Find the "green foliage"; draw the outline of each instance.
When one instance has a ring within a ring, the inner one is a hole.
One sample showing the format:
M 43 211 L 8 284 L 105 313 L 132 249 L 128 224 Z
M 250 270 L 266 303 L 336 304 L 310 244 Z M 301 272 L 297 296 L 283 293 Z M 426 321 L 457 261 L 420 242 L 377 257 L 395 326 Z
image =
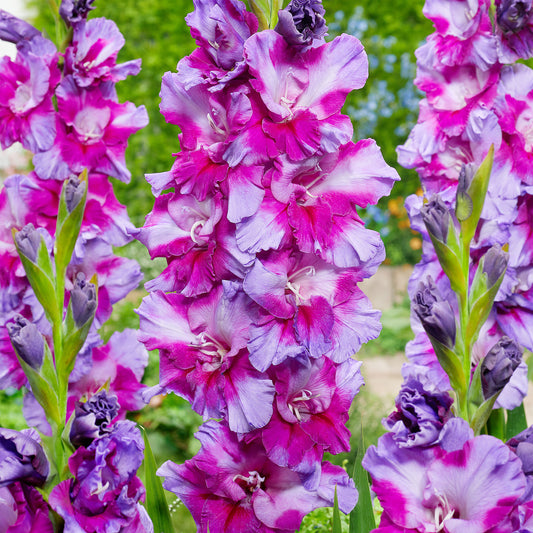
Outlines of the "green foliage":
M 389 355 L 404 352 L 405 346 L 413 337 L 413 333 L 410 324 L 410 300 L 406 297 L 401 304 L 395 306 L 390 309 L 383 311 L 381 320 L 382 324 L 382 330 L 380 336 L 364 345 L 359 353 L 358 358 L 363 359 L 368 356 Z
M 358 500 L 356 506 L 350 514 L 350 533 L 368 533 L 376 527 L 370 490 L 370 482 L 368 474 L 363 467 L 362 463 L 366 450 L 363 428 L 361 424 L 358 437 L 358 446 L 354 449 L 352 445 L 352 451 L 355 451 L 354 464 L 352 476 L 358 491 Z
M 521 405 L 512 410 L 507 411 L 506 432 L 505 439 L 503 440 L 508 440 L 515 436 L 519 433 L 523 431 L 527 428 L 527 421 L 523 402 Z
M 332 533 L 332 512 L 331 508 L 320 508 L 313 511 L 306 516 L 305 517 L 299 530 L 299 533 Z M 343 531 L 347 531 L 349 520 L 348 516 L 340 513 L 340 518 Z
M 156 475 L 157 467 L 146 431 L 141 427 L 145 445 L 144 458 L 144 483 L 146 490 L 146 498 L 145 503 L 147 511 L 153 523 L 155 533 L 173 533 L 169 510 L 163 488 L 161 478 Z
M 22 414 L 23 393 L 22 390 L 0 390 L 0 427 L 14 429 L 19 431 L 28 427 Z
M 340 509 L 339 508 L 337 492 L 337 487 L 335 487 L 334 500 L 333 512 L 332 523 L 332 533 L 342 533 L 343 529 L 342 525 Z

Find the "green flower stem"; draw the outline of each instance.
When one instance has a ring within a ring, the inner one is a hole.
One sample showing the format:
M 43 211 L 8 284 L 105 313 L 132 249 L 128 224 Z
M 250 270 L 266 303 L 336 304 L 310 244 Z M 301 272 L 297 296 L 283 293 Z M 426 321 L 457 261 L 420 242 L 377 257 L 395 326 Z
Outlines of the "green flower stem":
M 470 246 L 470 240 L 465 240 L 462 234 L 461 239 L 462 246 L 461 253 L 461 262 L 463 277 L 466 282 L 460 292 L 457 294 L 459 306 L 459 329 L 456 342 L 456 350 L 461 360 L 462 360 L 465 385 L 464 389 L 465 393 L 459 404 L 459 413 L 461 417 L 470 422 L 470 416 L 467 398 L 470 384 L 471 364 L 471 339 L 468 339 L 466 334 L 469 315 L 469 288 Z
M 54 20 L 55 39 L 55 43 L 60 53 L 64 53 L 72 38 L 72 29 L 67 27 L 59 13 L 60 2 L 53 0 L 48 0 L 48 4 L 52 13 Z M 63 61 L 63 58 L 60 59 L 60 65 Z
M 62 321 L 53 325 L 53 334 L 54 352 L 56 364 L 56 373 L 58 385 L 57 395 L 58 401 L 59 419 L 52 425 L 53 443 L 53 447 L 48 451 L 53 453 L 52 460 L 57 468 L 58 482 L 68 478 L 68 458 L 70 454 L 65 448 L 65 444 L 63 440 L 63 435 L 66 424 L 68 389 L 68 376 L 64 376 L 59 370 L 58 362 L 61 361 L 63 344 L 63 326 Z M 64 276 L 62 283 L 57 282 L 57 286 L 64 285 Z
M 54 0 L 48 0 L 48 3 L 53 14 L 55 19 L 56 18 L 59 17 L 59 4 Z
M 257 16 L 259 24 L 258 30 L 272 29 L 276 26 L 278 19 L 278 11 L 283 7 L 283 0 L 249 0 L 250 10 Z
M 62 424 L 65 425 L 67 397 L 68 381 L 68 376 L 64 376 L 59 369 L 62 368 L 63 352 L 63 321 L 61 319 L 52 325 L 53 331 L 53 337 L 56 372 L 58 383 L 59 410 L 62 417 Z M 64 301 L 65 271 L 58 271 L 56 277 L 56 300 L 59 309 L 63 310 L 64 306 Z M 58 428 L 60 435 L 63 430 Z

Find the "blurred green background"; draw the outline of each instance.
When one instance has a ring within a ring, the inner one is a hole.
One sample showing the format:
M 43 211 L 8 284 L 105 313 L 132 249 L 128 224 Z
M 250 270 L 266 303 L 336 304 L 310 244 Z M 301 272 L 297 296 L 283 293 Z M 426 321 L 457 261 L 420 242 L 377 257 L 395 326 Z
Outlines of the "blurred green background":
M 413 84 L 415 69 L 414 51 L 432 30 L 430 24 L 422 15 L 423 0 L 359 0 L 349 3 L 338 0 L 324 0 L 330 39 L 346 31 L 361 39 L 369 57 L 370 75 L 365 87 L 349 96 L 344 109 L 354 123 L 355 139 L 371 137 L 377 141 L 387 162 L 397 168 L 402 180 L 394 186 L 392 195 L 364 212 L 367 225 L 381 233 L 387 252 L 387 263 L 391 265 L 414 264 L 419 259 L 421 242 L 418 236 L 410 230 L 404 203 L 405 197 L 419 189 L 417 174 L 397 166 L 395 147 L 403 143 L 417 118 L 420 95 Z M 142 57 L 142 73 L 117 84 L 119 99 L 146 106 L 150 119 L 149 126 L 132 137 L 127 152 L 127 161 L 133 177 L 129 186 L 114 180 L 115 191 L 136 225 L 140 227 L 153 204 L 153 197 L 143 174 L 169 170 L 179 146 L 177 126 L 166 124 L 159 112 L 159 92 L 163 72 L 175 70 L 178 61 L 193 50 L 195 46 L 184 20 L 185 15 L 193 9 L 192 0 L 130 0 L 126 2 L 97 0 L 91 17 L 106 17 L 115 21 L 127 41 L 119 57 L 120 62 Z M 158 465 L 167 458 L 181 463 L 196 452 L 198 444 L 192 436 L 201 421 L 185 401 L 175 396 L 169 396 L 131 417 L 147 427 Z M 411 337 L 408 301 L 383 313 L 383 335 L 363 348 L 361 358 L 392 355 L 403 351 L 405 344 Z M 354 403 L 350 426 L 356 435 L 359 431 L 361 416 L 364 412 L 365 440 L 367 444 L 374 443 L 382 432 L 381 419 L 388 411 L 382 399 L 363 389 Z M 138 319 L 134 312 L 144 295 L 142 289 L 115 306 L 114 315 L 102 330 L 104 338 L 126 327 L 138 328 Z M 1 425 L 19 429 L 25 426 L 21 413 L 21 392 L 0 392 Z M 117 252 L 135 258 L 141 263 L 146 279 L 154 278 L 162 268 L 162 262 L 151 262 L 145 249 L 137 242 Z M 314 511 L 304 522 L 301 532 L 331 532 L 331 509 Z M 54 36 L 53 19 L 47 1 L 27 0 L 36 14 L 35 25 Z M 184 507 L 178 504 L 172 514 L 178 532 L 195 532 L 194 523 Z M 157 353 L 151 353 L 145 381 L 149 385 L 157 383 L 158 369 Z M 347 465 L 349 471 L 354 452 L 330 458 L 334 463 Z M 175 501 L 174 496 L 168 493 L 169 502 Z

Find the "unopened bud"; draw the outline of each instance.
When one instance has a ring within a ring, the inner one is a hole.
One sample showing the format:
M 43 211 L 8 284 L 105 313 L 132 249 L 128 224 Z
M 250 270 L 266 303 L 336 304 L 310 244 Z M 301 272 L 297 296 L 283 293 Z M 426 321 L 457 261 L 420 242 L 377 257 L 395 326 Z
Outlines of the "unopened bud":
M 29 223 L 16 233 L 14 238 L 19 251 L 32 262 L 36 263 L 37 259 L 38 250 L 41 243 L 41 234 L 37 231 L 32 223 Z
M 452 349 L 455 343 L 456 329 L 455 316 L 450 304 L 442 298 L 436 286 L 431 277 L 428 277 L 426 283 L 420 282 L 414 298 L 412 307 L 420 320 L 426 332 L 442 344 Z
M 81 200 L 85 192 L 86 186 L 86 181 L 80 181 L 78 177 L 73 176 L 69 178 L 65 187 L 65 200 L 68 212 L 71 213 L 77 206 Z
M 491 348 L 481 363 L 481 379 L 484 398 L 488 399 L 502 390 L 509 381 L 515 370 L 522 361 L 522 350 L 516 342 L 505 335 Z
M 458 180 L 457 193 L 466 193 L 470 187 L 476 172 L 476 166 L 472 163 L 467 164 L 463 164 L 459 174 Z
M 506 270 L 508 262 L 508 254 L 502 250 L 499 245 L 492 246 L 484 256 L 483 265 L 483 271 L 487 276 L 488 288 L 492 287 Z
M 96 294 L 96 290 L 94 284 L 86 281 L 85 273 L 79 272 L 76 277 L 75 283 L 70 295 L 73 318 L 78 328 L 81 329 L 93 316 L 97 307 Z
M 441 242 L 446 243 L 450 219 L 449 209 L 444 202 L 439 196 L 434 195 L 428 203 L 424 204 L 421 209 L 421 214 L 423 221 L 431 235 Z
M 532 7 L 532 3 L 531 0 L 501 0 L 497 8 L 496 20 L 503 32 L 511 32 L 516 33 L 526 26 L 530 16 Z
M 34 369 L 39 370 L 43 364 L 44 354 L 44 341 L 43 337 L 35 325 L 20 315 L 16 315 L 13 323 L 7 323 L 8 332 L 11 342 L 21 359 Z

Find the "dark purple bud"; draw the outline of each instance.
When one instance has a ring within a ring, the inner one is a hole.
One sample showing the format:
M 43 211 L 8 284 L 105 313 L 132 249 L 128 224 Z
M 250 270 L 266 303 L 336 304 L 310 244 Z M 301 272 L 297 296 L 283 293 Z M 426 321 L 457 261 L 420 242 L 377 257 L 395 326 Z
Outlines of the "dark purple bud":
M 68 180 L 65 189 L 65 200 L 68 212 L 71 213 L 77 206 L 81 200 L 85 192 L 86 186 L 86 181 L 80 181 L 78 177 L 72 175 Z
M 515 370 L 522 361 L 522 350 L 516 342 L 505 335 L 493 346 L 481 362 L 481 379 L 484 398 L 488 399 L 502 390 L 509 381 Z
M 502 250 L 499 245 L 492 246 L 484 256 L 483 267 L 483 271 L 487 276 L 488 288 L 492 287 L 506 270 L 508 262 L 508 254 Z
M 75 411 L 75 417 L 71 427 L 70 436 L 70 440 L 75 447 L 83 446 L 87 447 L 94 440 L 110 432 L 109 424 L 117 416 L 119 408 L 117 397 L 113 395 L 108 397 L 106 390 L 103 390 L 93 395 L 87 402 L 76 402 Z
M 497 23 L 503 32 L 511 32 L 516 33 L 526 26 L 530 16 L 532 8 L 532 4 L 531 0 L 501 0 L 497 8 L 497 15 L 496 13 Z
M 420 320 L 426 332 L 442 344 L 452 349 L 455 342 L 456 329 L 455 316 L 450 304 L 442 298 L 436 286 L 431 277 L 428 277 L 426 283 L 420 282 L 414 298 L 412 307 Z
M 327 34 L 327 28 L 324 17 L 325 10 L 320 0 L 291 0 L 285 9 L 278 11 L 279 19 L 275 30 L 284 37 L 287 42 L 294 46 L 311 46 L 314 40 L 321 39 Z
M 44 339 L 35 325 L 20 315 L 16 315 L 13 323 L 7 323 L 8 333 L 12 344 L 18 354 L 23 361 L 36 370 L 40 369 L 42 365 L 44 356 Z
M 63 0 L 59 9 L 60 16 L 68 23 L 75 23 L 87 18 L 87 13 L 96 7 L 92 5 L 95 0 Z
M 30 40 L 34 37 L 41 34 L 35 27 L 3 10 L 0 10 L 0 40 L 1 40 L 17 44 L 25 40 Z
M 434 195 L 428 203 L 424 204 L 421 209 L 421 214 L 423 221 L 431 235 L 441 242 L 446 243 L 450 219 L 450 215 L 448 207 L 439 196 Z
M 94 284 L 86 281 L 85 273 L 79 272 L 76 277 L 74 287 L 70 294 L 73 318 L 78 328 L 83 327 L 93 316 L 97 307 L 96 294 L 96 290 Z
M 475 175 L 477 168 L 472 162 L 468 164 L 463 164 L 459 174 L 458 181 L 457 193 L 467 193 Z
M 20 432 L 9 429 L 0 428 L 0 487 L 4 487 L 18 481 L 38 486 L 42 486 L 45 482 L 48 476 L 49 470 L 49 464 L 43 449 L 36 439 L 39 436 L 35 430 L 27 430 Z
M 18 248 L 22 254 L 34 263 L 37 261 L 37 255 L 39 247 L 41 243 L 41 234 L 37 231 L 32 223 L 29 223 L 16 233 L 14 238 Z

